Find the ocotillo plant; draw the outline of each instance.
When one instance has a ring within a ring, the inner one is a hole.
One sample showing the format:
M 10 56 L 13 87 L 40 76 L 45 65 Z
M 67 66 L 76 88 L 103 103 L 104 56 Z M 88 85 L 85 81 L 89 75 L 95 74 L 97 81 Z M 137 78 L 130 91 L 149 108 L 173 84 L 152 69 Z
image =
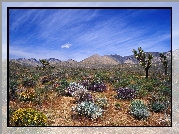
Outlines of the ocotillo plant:
M 46 65 L 49 65 L 49 62 L 46 60 L 44 59 L 40 60 L 39 58 L 39 60 L 43 65 L 43 69 L 45 69 Z
M 136 58 L 139 62 L 140 65 L 145 68 L 146 76 L 147 79 L 148 77 L 148 71 L 152 64 L 153 55 L 152 54 L 148 54 L 146 58 L 146 52 L 145 54 L 141 47 L 140 46 L 138 49 L 139 52 L 137 52 L 134 48 L 133 51 Z
M 165 70 L 165 75 L 167 75 L 168 61 L 166 55 L 163 54 L 165 53 L 160 53 L 160 59 L 164 66 Z

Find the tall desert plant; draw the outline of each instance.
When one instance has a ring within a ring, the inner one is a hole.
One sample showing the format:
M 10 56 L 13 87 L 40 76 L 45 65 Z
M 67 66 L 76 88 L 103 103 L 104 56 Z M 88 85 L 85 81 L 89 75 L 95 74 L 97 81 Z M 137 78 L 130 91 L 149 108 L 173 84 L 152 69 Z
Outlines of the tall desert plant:
M 139 47 L 138 50 L 140 52 L 138 52 L 134 49 L 133 48 L 133 52 L 136 58 L 139 62 L 139 64 L 143 67 L 144 67 L 146 74 L 146 78 L 148 78 L 148 71 L 152 64 L 153 55 L 152 54 L 148 54 L 146 57 L 146 52 L 145 54 L 141 47 Z
M 164 53 L 160 53 L 160 59 L 165 69 L 165 75 L 167 75 L 168 62 L 166 54 L 165 56 Z
M 44 70 L 46 66 L 50 64 L 49 63 L 47 60 L 44 59 L 40 60 L 39 58 L 39 60 L 43 66 L 43 68 Z

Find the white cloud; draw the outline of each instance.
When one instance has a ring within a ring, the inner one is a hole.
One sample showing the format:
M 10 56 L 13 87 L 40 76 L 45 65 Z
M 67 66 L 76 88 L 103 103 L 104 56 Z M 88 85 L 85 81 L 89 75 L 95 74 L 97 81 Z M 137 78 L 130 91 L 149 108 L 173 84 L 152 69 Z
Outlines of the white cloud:
M 67 43 L 63 45 L 62 44 L 61 48 L 69 48 L 74 44 Z

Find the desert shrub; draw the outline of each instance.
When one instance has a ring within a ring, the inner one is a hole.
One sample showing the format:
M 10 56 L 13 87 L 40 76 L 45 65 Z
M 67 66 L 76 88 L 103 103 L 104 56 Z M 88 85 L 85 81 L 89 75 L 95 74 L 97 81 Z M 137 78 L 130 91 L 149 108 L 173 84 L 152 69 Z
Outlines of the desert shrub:
M 101 92 L 106 91 L 107 87 L 106 88 L 106 84 L 105 84 L 101 81 L 92 81 L 88 87 L 87 88 L 87 89 L 92 91 Z
M 12 100 L 16 99 L 17 97 L 17 93 L 16 93 L 19 83 L 17 81 L 13 80 L 12 79 L 9 83 L 9 99 Z
M 80 82 L 83 86 L 87 88 L 90 84 L 90 81 L 88 80 L 84 80 Z
M 126 88 L 135 89 L 135 91 L 139 91 L 141 87 L 141 85 L 135 84 L 131 84 L 126 87 Z
M 113 85 L 117 82 L 119 82 L 120 78 L 116 76 L 112 76 L 114 77 L 111 76 L 109 77 L 108 78 L 108 82 L 112 85 Z
M 47 94 L 46 93 L 46 89 L 44 88 L 36 88 L 35 91 L 35 96 L 33 96 L 33 98 L 34 102 L 39 103 L 37 104 L 41 105 L 43 100 L 43 95 Z
M 146 89 L 144 90 L 147 90 L 149 92 L 153 92 L 154 91 L 154 87 L 152 85 L 148 84 L 149 85 L 145 85 L 142 87 Z
M 130 81 L 126 78 L 123 79 L 119 81 L 119 85 L 124 88 L 125 87 L 129 85 L 130 83 Z
M 110 79 L 107 75 L 103 75 L 101 78 L 102 81 L 105 82 L 109 82 L 110 80 Z
M 112 84 L 115 89 L 116 89 L 120 87 L 126 88 L 127 87 L 131 85 L 131 78 L 127 78 L 126 76 L 119 76 L 123 78 L 122 79 L 120 78 L 117 79 L 115 83 L 114 81 L 113 84 Z M 126 75 L 127 75 L 127 74 L 126 73 Z
M 154 87 L 156 86 L 160 86 L 161 82 L 159 79 L 155 78 L 151 78 L 151 82 Z
M 23 81 L 22 85 L 25 87 L 32 87 L 36 86 L 36 82 L 32 79 L 27 79 Z
M 148 110 L 148 107 L 140 100 L 136 100 L 132 101 L 132 102 L 129 108 L 130 108 L 130 114 L 136 118 L 137 119 L 141 120 L 142 119 L 146 119 L 150 114 Z
M 94 103 L 90 101 L 85 101 L 83 102 L 82 102 L 78 104 L 77 105 L 76 107 L 72 107 L 72 110 L 78 113 L 78 115 L 82 115 L 91 119 L 96 119 L 101 116 L 102 116 L 104 110 L 99 107 L 99 106 Z
M 42 78 L 41 83 L 43 84 L 47 83 L 51 81 L 50 77 L 45 76 L 45 77 Z
M 169 99 L 171 98 L 167 98 L 169 97 L 164 95 L 159 92 L 153 92 L 155 93 L 151 93 L 151 97 L 150 104 L 154 102 L 161 102 L 166 103 L 171 100 Z
M 92 95 L 85 89 L 79 89 L 81 90 L 77 90 L 72 93 L 72 96 L 75 97 L 76 102 L 78 103 L 84 101 L 89 101 L 93 102 L 94 101 Z
M 98 98 L 97 99 L 96 97 L 95 102 L 100 108 L 105 109 L 108 105 L 107 98 L 105 97 L 100 97 Z
M 18 82 L 14 80 L 10 80 L 9 83 L 9 89 L 12 90 L 16 90 L 18 85 L 20 84 Z
M 15 112 L 15 110 L 13 110 L 10 106 L 9 111 L 9 122 L 11 120 L 13 112 Z
M 65 79 L 62 79 L 60 83 L 63 87 L 68 87 L 69 86 L 69 82 Z
M 142 98 L 148 95 L 148 91 L 144 88 L 140 88 L 137 93 L 137 96 L 140 98 Z
M 106 90 L 106 84 L 104 84 L 101 80 L 97 79 L 99 80 L 84 80 L 80 82 L 83 86 L 87 88 L 87 90 L 95 91 L 98 92 L 102 92 Z
M 120 99 L 134 99 L 136 95 L 136 91 L 133 89 L 128 88 L 130 89 L 127 88 L 119 88 L 117 91 L 117 98 Z
M 95 76 L 95 78 L 99 78 L 99 80 L 102 76 L 102 74 L 100 73 L 96 73 Z
M 37 73 L 33 75 L 33 79 L 37 81 L 39 80 L 40 76 L 40 75 L 41 74 Z
M 67 87 L 69 86 L 69 82 L 65 79 L 63 79 L 59 82 L 59 86 L 57 88 L 56 86 L 56 91 L 61 95 L 66 95 L 66 91 L 65 93 Z
M 58 93 L 58 95 L 63 95 L 61 96 L 66 95 L 66 88 L 61 87 L 63 86 L 59 86 L 55 89 Z
M 33 110 L 35 109 L 29 108 L 19 108 L 19 109 L 14 112 L 13 112 L 12 116 L 12 120 L 11 121 L 13 125 L 18 126 L 45 126 L 46 124 L 47 119 L 46 115 L 43 114 L 43 113 Z
M 32 89 L 26 89 L 26 90 L 20 93 L 19 100 L 26 102 L 29 101 L 33 101 L 36 97 L 36 92 Z
M 171 89 L 169 88 L 165 87 L 159 90 L 159 92 L 163 95 L 167 96 L 171 96 Z
M 70 96 L 74 96 L 76 94 L 75 91 L 79 90 L 83 91 L 84 90 L 85 92 L 86 88 L 85 87 L 78 83 L 74 82 L 70 83 L 66 90 L 66 95 Z
M 167 107 L 167 106 L 164 102 L 156 101 L 157 102 L 153 102 L 149 104 L 149 108 L 150 107 L 152 111 L 156 112 L 160 112 L 164 111 Z

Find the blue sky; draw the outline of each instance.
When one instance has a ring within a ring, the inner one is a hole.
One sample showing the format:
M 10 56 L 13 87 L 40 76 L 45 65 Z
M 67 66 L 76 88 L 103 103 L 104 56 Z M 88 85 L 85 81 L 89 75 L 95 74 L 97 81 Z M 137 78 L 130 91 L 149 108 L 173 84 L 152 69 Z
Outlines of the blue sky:
M 101 9 L 52 9 L 49 10 L 43 9 L 10 9 L 10 22 L 9 27 L 10 31 L 9 36 L 10 40 L 9 49 L 10 58 L 34 58 L 38 59 L 45 58 L 56 58 L 62 60 L 74 59 L 75 60 L 80 61 L 94 54 L 104 55 L 117 54 L 122 56 L 133 55 L 132 50 L 141 46 L 145 51 L 156 52 L 163 52 L 171 50 L 171 21 L 170 10 L 162 9 L 113 9 L 109 10 Z

